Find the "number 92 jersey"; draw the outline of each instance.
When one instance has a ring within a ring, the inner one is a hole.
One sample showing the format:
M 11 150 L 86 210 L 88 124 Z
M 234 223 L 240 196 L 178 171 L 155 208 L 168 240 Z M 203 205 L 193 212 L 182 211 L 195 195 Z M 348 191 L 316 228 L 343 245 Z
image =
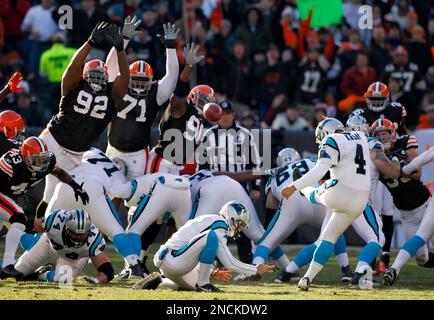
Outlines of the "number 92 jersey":
M 150 139 L 151 127 L 160 108 L 157 102 L 156 98 L 158 87 L 158 81 L 154 81 L 151 86 L 150 90 L 146 96 L 140 96 L 136 95 L 129 90 L 129 94 L 125 95 L 120 104 L 119 110 L 113 118 L 110 124 L 108 136 L 110 145 L 123 152 L 135 152 L 144 149 L 150 145 Z
M 104 251 L 105 247 L 105 241 L 103 236 L 96 226 L 93 223 L 90 228 L 90 233 L 88 239 L 81 248 L 70 247 L 65 244 L 65 232 L 64 227 L 66 219 L 70 211 L 60 210 L 52 212 L 43 218 L 42 225 L 52 248 L 54 250 L 61 256 L 74 260 L 86 257 L 94 257 Z
M 330 134 L 323 139 L 319 147 L 318 160 L 319 163 L 325 163 L 331 165 L 330 170 L 330 175 L 331 179 L 335 179 L 340 183 L 352 189 L 363 191 L 370 191 L 371 185 L 370 167 L 367 161 L 370 159 L 369 147 L 367 137 L 360 132 L 352 131 L 353 132 L 338 133 Z
M 294 169 L 298 168 L 303 176 L 311 169 L 315 166 L 315 159 L 306 158 L 286 165 L 279 168 L 276 173 L 269 178 L 265 187 L 266 196 L 271 189 L 272 194 L 279 202 L 282 200 L 281 193 L 282 189 L 289 185 L 293 182 L 293 173 Z
M 111 120 L 115 112 L 115 104 L 111 95 L 112 83 L 107 84 L 106 90 L 96 93 L 93 91 L 84 79 L 80 79 L 80 81 L 76 88 L 72 90 L 60 99 L 59 111 L 50 121 L 48 125 L 48 129 L 58 143 L 63 147 L 72 151 L 79 152 L 83 152 L 89 149 L 94 141 L 96 141 Z

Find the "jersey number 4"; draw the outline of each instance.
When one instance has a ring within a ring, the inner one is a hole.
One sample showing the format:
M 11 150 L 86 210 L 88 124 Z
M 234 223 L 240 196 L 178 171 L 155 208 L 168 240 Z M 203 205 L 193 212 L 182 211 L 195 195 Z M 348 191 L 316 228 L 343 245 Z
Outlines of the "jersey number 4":
M 146 101 L 145 99 L 141 99 L 139 100 L 132 97 L 128 95 L 126 95 L 123 99 L 124 101 L 128 103 L 127 107 L 117 113 L 117 116 L 122 119 L 126 119 L 127 118 L 127 114 L 132 110 L 138 105 L 141 109 L 140 115 L 136 117 L 136 121 L 139 122 L 145 122 L 146 120 Z
M 366 175 L 366 171 L 365 167 L 366 165 L 366 161 L 364 158 L 362 146 L 359 144 L 357 144 L 356 151 L 356 155 L 354 160 L 355 162 L 358 166 L 356 172 L 358 174 Z
M 108 96 L 96 96 L 95 98 L 89 93 L 83 90 L 81 90 L 78 95 L 76 101 L 78 105 L 74 105 L 74 111 L 78 113 L 84 114 L 88 114 L 92 106 L 92 112 L 90 112 L 90 116 L 98 119 L 102 119 L 105 117 L 107 108 L 108 100 Z M 93 108 L 92 105 L 93 103 Z

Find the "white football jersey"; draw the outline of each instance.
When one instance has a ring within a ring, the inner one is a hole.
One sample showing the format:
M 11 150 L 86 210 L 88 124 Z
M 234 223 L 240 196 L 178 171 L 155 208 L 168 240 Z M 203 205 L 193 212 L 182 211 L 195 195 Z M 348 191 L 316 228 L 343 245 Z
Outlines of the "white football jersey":
M 369 147 L 367 137 L 361 133 L 353 130 L 352 132 L 338 133 L 331 134 L 325 137 L 320 144 L 318 156 L 318 162 L 326 163 L 331 165 L 330 172 L 331 179 L 335 179 L 341 184 L 357 190 L 366 191 L 370 191 L 371 183 L 370 166 L 368 162 L 370 158 Z
M 175 189 L 190 189 L 190 184 L 187 178 L 182 176 L 175 175 L 167 173 L 152 173 L 154 174 L 149 174 L 136 178 L 131 181 L 132 186 L 132 190 L 130 196 L 125 199 L 125 202 L 128 207 L 137 207 L 144 195 L 152 193 L 157 183 L 159 183 Z
M 375 196 L 380 173 L 378 169 L 369 156 L 368 164 L 369 163 L 370 170 L 371 190 L 370 199 L 371 203 L 375 201 L 376 196 Z M 377 150 L 382 150 L 384 149 L 382 143 L 374 138 L 369 137 L 367 138 L 368 142 L 369 148 L 370 151 Z
M 100 150 L 95 148 L 88 151 L 84 153 L 82 161 L 80 165 L 68 173 L 72 175 L 79 175 L 91 179 L 95 180 L 101 183 L 104 187 L 106 189 L 113 185 L 125 183 L 126 179 L 124 175 L 112 161 Z
M 81 248 L 69 247 L 64 242 L 64 225 L 69 212 L 65 210 L 55 210 L 43 219 L 42 225 L 53 250 L 62 257 L 75 260 L 85 257 L 93 257 L 103 252 L 105 245 L 105 241 L 103 236 L 96 226 L 92 223 L 90 230 L 90 234 L 86 243 Z
M 192 200 L 193 202 L 196 197 L 197 193 L 201 186 L 208 182 L 207 180 L 210 178 L 214 177 L 214 176 L 210 170 L 207 170 L 203 169 L 198 171 L 193 175 L 189 177 L 189 181 L 191 186 L 190 189 L 191 191 Z
M 195 237 L 201 233 L 207 230 L 214 230 L 219 238 L 220 241 L 226 242 L 225 236 L 227 235 L 228 225 L 224 218 L 219 215 L 204 215 L 191 220 L 190 220 L 175 232 L 169 240 L 165 243 L 165 247 L 175 250 L 177 250 L 185 246 Z
M 293 182 L 293 172 L 297 167 L 302 175 L 306 174 L 306 173 L 315 166 L 316 159 L 306 158 L 286 165 L 279 168 L 276 173 L 269 178 L 265 187 L 265 194 L 268 194 L 269 191 L 271 191 L 273 196 L 280 202 L 282 199 L 281 193 L 282 189 L 289 185 Z

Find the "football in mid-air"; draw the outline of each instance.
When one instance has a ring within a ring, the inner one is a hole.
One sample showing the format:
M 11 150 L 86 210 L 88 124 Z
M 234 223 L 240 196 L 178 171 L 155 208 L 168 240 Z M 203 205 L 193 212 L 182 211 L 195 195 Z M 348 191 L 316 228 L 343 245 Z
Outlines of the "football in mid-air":
M 214 103 L 208 103 L 204 105 L 203 110 L 204 116 L 208 121 L 212 122 L 216 122 L 220 120 L 222 114 L 222 110 L 220 106 L 218 104 Z

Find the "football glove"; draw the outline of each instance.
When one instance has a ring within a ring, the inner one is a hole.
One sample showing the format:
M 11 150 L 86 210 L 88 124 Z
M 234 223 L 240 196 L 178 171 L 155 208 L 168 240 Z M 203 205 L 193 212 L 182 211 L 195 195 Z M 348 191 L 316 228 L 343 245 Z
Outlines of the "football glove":
M 13 73 L 9 80 L 7 84 L 8 91 L 12 93 L 14 93 L 19 92 L 23 90 L 23 87 L 18 85 L 23 81 L 23 77 L 21 73 L 20 72 L 16 72 L 14 73 Z
M 97 46 L 95 47 L 101 46 L 105 39 L 107 34 L 109 24 L 107 22 L 101 21 L 94 28 L 88 41 L 91 46 Z
M 198 63 L 204 59 L 204 55 L 200 56 L 198 55 L 199 45 L 195 46 L 194 42 L 193 44 L 192 42 L 191 45 L 187 44 L 185 48 L 184 46 L 184 53 L 186 64 L 192 67 L 194 65 Z
M 129 40 L 140 33 L 140 31 L 136 31 L 137 27 L 141 24 L 142 20 L 138 19 L 135 15 L 131 20 L 131 16 L 129 16 L 125 19 L 124 23 L 123 32 L 122 30 L 123 37 Z

